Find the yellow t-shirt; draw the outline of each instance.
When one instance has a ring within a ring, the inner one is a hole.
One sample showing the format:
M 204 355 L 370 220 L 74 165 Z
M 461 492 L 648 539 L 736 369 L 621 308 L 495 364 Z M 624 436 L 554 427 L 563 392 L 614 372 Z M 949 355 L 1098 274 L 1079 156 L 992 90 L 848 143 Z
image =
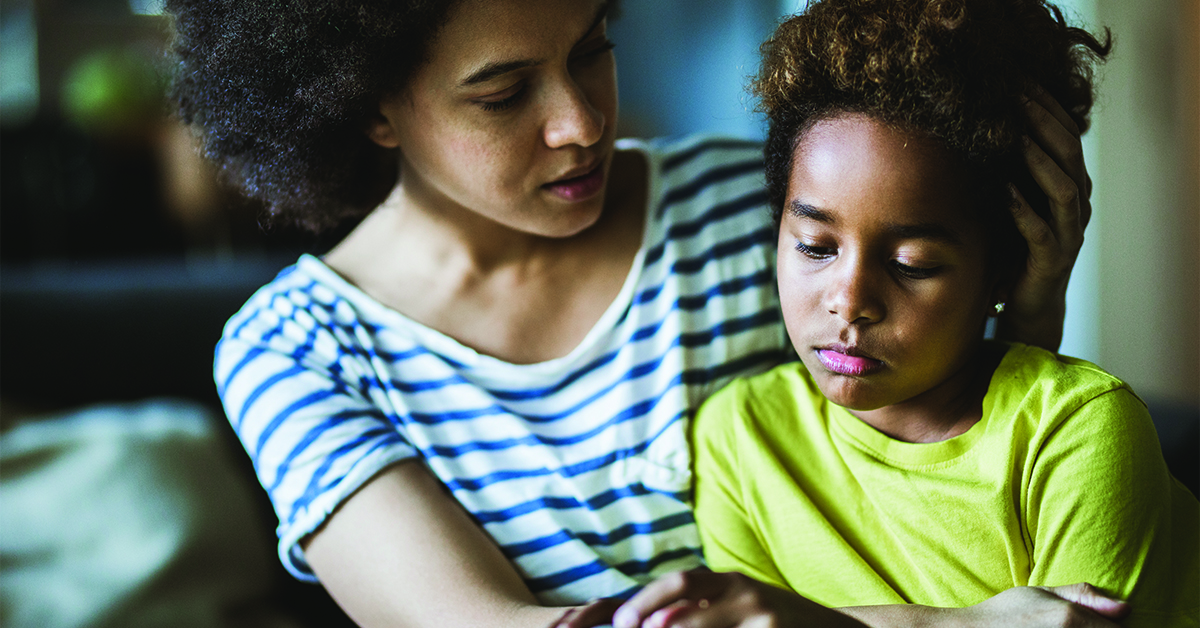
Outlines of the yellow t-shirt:
M 694 422 L 696 514 L 708 564 L 717 570 L 736 570 L 830 606 L 912 603 L 946 607 L 970 606 L 1014 586 L 1090 583 L 1132 603 L 1128 626 L 1197 626 L 1200 613 L 1200 509 L 1195 498 L 1166 469 L 1158 439 L 1145 406 L 1124 383 L 1089 363 L 1014 344 L 997 367 L 984 400 L 982 419 L 963 434 L 939 443 L 913 444 L 889 438 L 825 399 L 801 363 L 788 364 L 723 389 L 702 406 Z

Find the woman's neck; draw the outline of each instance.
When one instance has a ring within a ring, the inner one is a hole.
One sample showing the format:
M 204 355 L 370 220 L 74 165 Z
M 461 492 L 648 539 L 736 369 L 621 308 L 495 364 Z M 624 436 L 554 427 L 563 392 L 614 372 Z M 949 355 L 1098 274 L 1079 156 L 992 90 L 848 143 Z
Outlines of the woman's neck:
M 480 352 L 514 363 L 540 362 L 567 354 L 579 344 L 619 293 L 641 244 L 646 206 L 646 163 L 637 152 L 614 160 L 605 208 L 597 222 L 581 233 L 563 238 L 546 238 L 511 230 L 479 216 L 446 217 L 406 205 L 402 189 L 365 219 L 343 242 L 325 256 L 325 263 L 381 303 Z
M 982 341 L 976 351 L 951 377 L 932 388 L 908 400 L 873 410 L 866 411 L 850 410 L 851 414 L 893 439 L 913 443 L 930 443 L 948 440 L 966 432 L 982 418 L 983 404 L 991 379 L 1005 352 Z

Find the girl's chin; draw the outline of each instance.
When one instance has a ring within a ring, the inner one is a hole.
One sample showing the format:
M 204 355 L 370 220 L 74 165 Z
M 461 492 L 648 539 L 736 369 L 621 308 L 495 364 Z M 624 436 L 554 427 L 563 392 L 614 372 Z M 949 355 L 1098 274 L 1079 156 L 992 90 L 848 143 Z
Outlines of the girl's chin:
M 831 402 L 845 409 L 853 411 L 870 411 L 885 407 L 888 403 L 880 400 L 879 395 L 865 389 L 861 382 L 850 382 L 843 381 L 835 383 L 828 383 L 818 382 L 818 387 L 826 398 Z

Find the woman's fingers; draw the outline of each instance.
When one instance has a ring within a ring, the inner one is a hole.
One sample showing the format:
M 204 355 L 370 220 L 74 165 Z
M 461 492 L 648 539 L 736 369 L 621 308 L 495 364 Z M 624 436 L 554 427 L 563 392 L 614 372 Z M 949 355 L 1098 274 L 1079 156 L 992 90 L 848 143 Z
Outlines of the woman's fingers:
M 659 578 L 640 591 L 619 608 L 613 616 L 613 628 L 636 628 L 647 618 L 657 611 L 682 601 L 691 602 L 718 597 L 723 592 L 724 582 L 710 571 L 703 569 L 673 573 Z
M 1074 137 L 1078 138 L 1082 135 L 1079 127 L 1069 115 L 1053 97 L 1041 87 L 1037 87 L 1028 94 L 1028 98 L 1039 104 L 1044 110 L 1055 118 L 1063 128 L 1069 131 Z
M 1072 221 L 1077 223 L 1081 237 L 1082 229 L 1090 220 L 1091 210 L 1089 201 L 1091 181 L 1086 169 L 1078 127 L 1055 100 L 1043 91 L 1027 99 L 1024 104 L 1026 116 L 1030 124 L 1029 135 L 1033 141 L 1026 144 L 1035 144 L 1049 160 L 1045 165 L 1053 165 L 1055 170 L 1064 173 L 1074 185 L 1074 203 L 1059 205 L 1053 209 L 1063 212 L 1070 212 Z M 1032 174 L 1037 178 L 1036 164 L 1029 164 Z M 1030 158 L 1026 149 L 1026 160 L 1028 165 Z M 1047 194 L 1052 193 L 1042 185 Z M 1057 220 L 1057 212 L 1053 218 Z
M 762 583 L 739 573 L 716 573 L 705 570 L 672 574 L 655 581 L 629 600 L 613 617 L 613 628 L 719 628 L 766 625 L 779 627 L 864 628 L 864 624 L 849 616 L 806 599 L 793 592 Z
M 569 610 L 554 624 L 555 628 L 589 628 L 607 625 L 611 623 L 614 612 L 622 604 L 622 600 L 611 598 L 606 598 L 593 601 L 583 606 Z

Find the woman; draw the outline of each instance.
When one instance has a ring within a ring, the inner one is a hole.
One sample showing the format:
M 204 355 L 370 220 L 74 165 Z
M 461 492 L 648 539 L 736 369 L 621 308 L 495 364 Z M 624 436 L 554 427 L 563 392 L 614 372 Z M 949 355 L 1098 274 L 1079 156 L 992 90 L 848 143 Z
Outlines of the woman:
M 686 495 L 691 477 L 683 422 L 707 394 L 734 376 L 762 371 L 783 357 L 786 342 L 771 281 L 774 236 L 761 187 L 761 157 L 753 146 L 724 140 L 615 144 L 615 65 L 605 33 L 607 4 L 596 0 L 465 0 L 376 6 L 365 3 L 171 2 L 178 30 L 176 98 L 183 118 L 204 133 L 208 154 L 249 194 L 263 200 L 274 218 L 321 229 L 352 215 L 365 218 L 323 258 L 305 257 L 260 291 L 230 322 L 217 351 L 216 378 L 225 407 L 280 515 L 280 557 L 295 575 L 320 581 L 361 625 L 550 625 L 568 605 L 601 596 L 626 596 L 657 575 L 699 564 L 698 542 Z M 1026 209 L 1017 218 L 1036 253 L 1015 299 L 1015 337 L 1052 346 L 1059 341 L 1066 283 L 1089 211 L 1069 189 L 1087 184 L 1077 140 L 1040 108 L 1041 147 L 1030 147 L 1030 162 L 1056 184 L 1055 223 L 1049 226 Z

